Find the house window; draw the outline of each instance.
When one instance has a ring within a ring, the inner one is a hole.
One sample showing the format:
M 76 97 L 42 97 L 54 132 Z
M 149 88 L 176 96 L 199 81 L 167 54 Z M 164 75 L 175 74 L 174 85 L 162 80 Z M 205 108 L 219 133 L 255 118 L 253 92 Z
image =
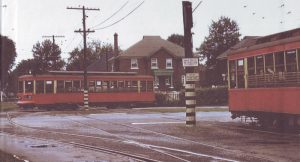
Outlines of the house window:
M 172 63 L 172 58 L 167 58 L 166 61 L 166 69 L 172 69 L 173 68 Z
M 138 61 L 135 57 L 134 59 L 131 59 L 131 69 L 138 69 Z
M 151 58 L 151 69 L 158 69 L 158 67 L 157 58 Z

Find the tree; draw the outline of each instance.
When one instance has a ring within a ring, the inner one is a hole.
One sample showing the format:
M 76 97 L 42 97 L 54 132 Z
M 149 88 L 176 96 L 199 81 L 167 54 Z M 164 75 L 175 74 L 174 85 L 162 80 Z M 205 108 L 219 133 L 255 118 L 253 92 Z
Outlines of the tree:
M 34 45 L 32 50 L 33 54 L 33 57 L 36 64 L 35 63 L 36 66 L 34 70 L 36 74 L 42 73 L 53 70 L 60 70 L 64 67 L 65 63 L 62 59 L 61 56 L 61 51 L 58 45 L 57 45 L 53 43 L 49 40 L 48 39 L 42 42 L 43 43 L 38 42 Z
M 86 51 L 87 52 L 86 55 L 87 62 L 86 64 L 87 66 L 94 62 L 96 60 L 100 59 L 101 57 L 105 57 L 105 54 L 108 53 L 112 53 L 112 45 L 110 44 L 105 44 L 101 46 L 101 44 L 99 41 L 96 41 L 89 43 Z M 81 49 L 77 47 L 72 51 L 70 53 L 70 57 L 68 58 L 68 62 L 66 68 L 66 70 L 71 71 L 79 71 L 84 70 L 83 63 L 83 51 L 82 47 Z
M 206 60 L 207 71 L 206 72 L 206 79 L 208 84 L 211 85 L 215 85 L 224 84 L 223 77 L 222 79 L 222 74 L 225 74 L 227 69 L 226 65 L 226 61 L 217 60 L 217 58 L 220 54 L 224 52 L 234 45 L 239 42 L 239 38 L 240 36 L 238 24 L 234 21 L 227 17 L 222 16 L 218 21 L 212 21 L 212 23 L 210 27 L 209 28 L 209 36 L 205 37 L 204 41 L 197 50 L 202 60 Z
M 0 35 L 0 58 L 1 68 L 0 72 L 1 80 L 1 91 L 4 89 L 8 79 L 9 73 L 12 68 L 14 64 L 15 58 L 17 55 L 16 51 L 15 44 L 12 40 L 5 36 Z
M 36 61 L 33 59 L 28 59 L 26 60 L 22 60 L 16 67 L 9 75 L 8 81 L 9 79 L 8 86 L 8 91 L 11 92 L 17 93 L 17 81 L 19 76 L 28 74 L 35 73 L 36 67 Z
M 170 35 L 167 39 L 167 40 L 183 47 L 184 47 L 184 36 L 179 34 L 174 34 Z

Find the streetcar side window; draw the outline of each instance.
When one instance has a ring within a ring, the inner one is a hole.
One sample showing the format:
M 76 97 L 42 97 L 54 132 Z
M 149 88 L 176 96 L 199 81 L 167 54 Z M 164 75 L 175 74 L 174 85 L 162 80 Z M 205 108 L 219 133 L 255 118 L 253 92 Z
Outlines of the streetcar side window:
M 138 82 L 136 81 L 132 81 L 131 90 L 131 91 L 135 91 L 133 92 L 138 91 Z
M 46 93 L 53 93 L 54 91 L 54 86 L 53 81 L 47 80 L 46 83 Z
M 300 71 L 300 49 L 297 49 L 297 53 L 298 61 L 298 71 Z
M 124 81 L 118 81 L 118 89 L 121 93 L 122 92 L 124 91 L 124 87 L 125 85 Z
M 274 74 L 274 64 L 273 57 L 273 53 L 269 53 L 271 54 L 266 54 L 265 57 L 265 62 L 266 74 Z
M 261 54 L 260 56 L 256 56 L 256 74 L 260 74 L 260 75 L 264 74 L 264 62 L 263 57 Z
M 57 80 L 57 93 L 64 93 L 64 80 Z
M 88 84 L 88 91 L 91 92 L 95 92 L 95 81 L 89 81 Z
M 102 81 L 102 86 L 103 92 L 107 92 L 109 88 L 109 81 Z
M 118 91 L 117 82 L 118 81 L 110 81 L 110 91 L 114 92 L 117 91 Z
M 276 71 L 277 73 L 284 72 L 284 52 L 282 51 L 280 52 L 276 52 L 275 55 L 275 65 Z
M 288 50 L 290 51 L 286 51 L 286 62 L 287 72 L 296 72 L 297 70 L 297 65 L 296 54 L 296 50 Z
M 100 81 L 96 81 L 96 92 L 101 92 L 101 90 L 102 82 Z
M 152 92 L 153 90 L 153 81 L 147 81 L 147 92 Z
M 238 88 L 245 88 L 245 84 L 244 73 L 244 61 L 243 59 L 239 59 L 237 63 L 237 76 Z
M 25 81 L 25 93 L 33 93 L 33 81 Z
M 18 81 L 18 91 L 19 93 L 23 93 L 23 81 Z
M 72 90 L 73 88 L 73 92 L 80 92 L 81 91 L 80 82 L 79 80 L 74 80 L 73 82 L 73 86 Z
M 251 57 L 247 58 L 248 73 L 248 75 L 254 75 L 255 74 L 255 70 L 254 57 Z
M 230 81 L 230 88 L 235 88 L 236 86 L 236 65 L 235 60 L 230 60 L 229 63 L 229 67 Z
M 70 80 L 66 80 L 65 83 L 65 92 L 72 92 L 72 81 Z
M 146 85 L 146 81 L 140 81 L 140 85 L 141 87 L 140 88 L 141 92 L 146 92 L 146 87 L 147 89 Z
M 125 83 L 124 87 L 125 91 L 130 91 L 131 83 L 130 81 L 125 81 Z
M 36 83 L 36 93 L 39 94 L 43 94 L 44 92 L 45 87 L 44 82 L 43 80 L 37 80 Z

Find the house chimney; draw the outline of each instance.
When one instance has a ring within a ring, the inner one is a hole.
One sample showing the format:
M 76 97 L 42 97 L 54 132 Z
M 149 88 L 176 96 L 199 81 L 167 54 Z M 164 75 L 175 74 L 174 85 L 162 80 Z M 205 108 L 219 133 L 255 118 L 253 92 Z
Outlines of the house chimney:
M 114 56 L 117 56 L 119 51 L 118 50 L 118 35 L 116 32 L 114 35 Z

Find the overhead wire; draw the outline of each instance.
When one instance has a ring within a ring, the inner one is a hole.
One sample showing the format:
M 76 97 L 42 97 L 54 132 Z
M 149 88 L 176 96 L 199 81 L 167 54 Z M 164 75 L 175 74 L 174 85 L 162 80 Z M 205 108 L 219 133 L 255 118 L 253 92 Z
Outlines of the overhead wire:
M 110 19 L 118 13 L 127 5 L 129 1 L 127 1 L 127 2 L 123 4 L 120 8 L 109 17 L 98 24 L 91 27 L 92 30 L 94 28 L 101 25 Z
M 195 11 L 196 11 L 196 10 L 200 5 L 203 1 L 200 1 L 193 10 L 192 13 Z
M 111 24 L 100 28 L 94 29 L 95 30 L 99 30 L 107 28 L 112 26 L 118 23 L 123 20 L 131 14 L 141 6 L 145 1 L 142 2 L 130 12 L 126 15 L 120 19 Z

